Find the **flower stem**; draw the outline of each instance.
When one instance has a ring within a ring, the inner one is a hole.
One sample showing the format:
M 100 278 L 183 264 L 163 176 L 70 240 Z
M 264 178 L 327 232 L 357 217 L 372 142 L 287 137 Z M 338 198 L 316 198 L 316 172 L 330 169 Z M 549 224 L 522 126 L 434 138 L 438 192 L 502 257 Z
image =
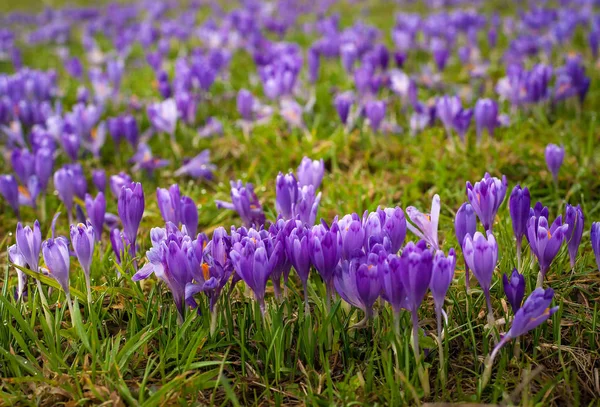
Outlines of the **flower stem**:
M 522 238 L 518 238 L 516 244 L 517 264 L 518 271 L 521 272 L 522 260 Z
M 212 337 L 216 331 L 217 323 L 217 316 L 218 318 L 217 310 L 217 306 L 216 303 L 212 311 L 211 312 L 210 334 Z
M 445 386 L 446 382 L 445 362 L 444 351 L 442 336 L 442 316 L 441 307 L 436 307 L 437 328 L 438 336 L 439 362 L 440 360 L 440 377 L 442 386 Z
M 537 288 L 542 288 L 544 279 L 544 273 L 540 267 L 540 272 L 539 270 L 537 280 L 536 287 Z
M 411 314 L 412 318 L 413 328 L 413 349 L 417 365 L 417 370 L 418 374 L 424 393 L 426 397 L 430 394 L 430 388 L 428 376 L 427 372 L 423 368 L 421 361 L 421 357 L 419 345 L 419 329 L 418 314 L 416 308 Z

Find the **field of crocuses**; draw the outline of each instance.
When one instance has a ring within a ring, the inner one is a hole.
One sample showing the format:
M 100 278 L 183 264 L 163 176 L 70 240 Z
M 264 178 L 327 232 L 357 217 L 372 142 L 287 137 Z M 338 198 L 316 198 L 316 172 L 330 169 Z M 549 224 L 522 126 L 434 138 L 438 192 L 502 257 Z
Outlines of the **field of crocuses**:
M 6 0 L 0 4 L 0 232 L 0 322 L 0 405 L 109 405 L 116 406 L 213 405 L 432 405 L 439 402 L 535 406 L 592 406 L 600 397 L 600 222 L 600 154 L 597 112 L 600 108 L 600 3 L 595 0 L 524 1 L 516 3 L 490 0 L 236 0 L 144 0 L 121 3 L 80 1 L 78 6 Z

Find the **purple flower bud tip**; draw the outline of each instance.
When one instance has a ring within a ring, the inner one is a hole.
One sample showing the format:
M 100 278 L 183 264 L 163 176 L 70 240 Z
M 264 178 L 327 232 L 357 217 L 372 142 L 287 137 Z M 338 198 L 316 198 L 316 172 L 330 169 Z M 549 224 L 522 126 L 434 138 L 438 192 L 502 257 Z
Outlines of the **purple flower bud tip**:
M 144 192 L 140 183 L 133 183 L 122 187 L 118 200 L 118 213 L 123 225 L 123 232 L 128 242 L 134 251 L 138 229 L 143 215 L 145 205 Z
M 566 240 L 570 259 L 571 267 L 575 267 L 575 264 L 578 250 L 581 242 L 584 229 L 584 216 L 580 204 L 575 207 L 567 204 L 566 209 L 565 224 L 567 224 L 568 228 L 566 232 Z
M 600 270 L 600 222 L 594 222 L 591 227 L 590 238 L 598 269 Z
M 89 279 L 90 269 L 92 261 L 95 241 L 94 233 L 94 229 L 89 221 L 86 225 L 80 222 L 79 224 L 70 226 L 70 234 L 72 246 L 75 252 L 75 254 L 88 279 Z
M 467 265 L 473 272 L 483 290 L 489 295 L 493 274 L 498 261 L 498 246 L 494 235 L 488 232 L 487 237 L 477 231 L 473 236 L 469 235 L 466 236 L 463 245 L 463 254 Z
M 525 280 L 524 276 L 517 271 L 515 268 L 509 278 L 505 273 L 503 276 L 503 285 L 505 294 L 510 304 L 514 315 L 519 310 L 524 297 L 525 291 Z
M 558 179 L 558 173 L 562 165 L 564 159 L 565 151 L 564 147 L 560 147 L 554 144 L 548 144 L 545 150 L 545 158 L 547 166 L 553 177 L 556 183 Z
M 512 191 L 509 200 L 509 210 L 512 222 L 513 231 L 518 243 L 520 246 L 522 238 L 525 234 L 527 229 L 527 223 L 529 219 L 531 200 L 529 191 L 527 187 L 521 189 L 520 185 L 516 185 Z

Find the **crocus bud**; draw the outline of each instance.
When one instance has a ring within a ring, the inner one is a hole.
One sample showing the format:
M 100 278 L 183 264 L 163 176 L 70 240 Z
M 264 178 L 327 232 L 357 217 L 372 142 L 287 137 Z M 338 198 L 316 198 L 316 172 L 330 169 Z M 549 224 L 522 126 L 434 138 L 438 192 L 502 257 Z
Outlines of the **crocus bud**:
M 298 197 L 299 191 L 298 184 L 294 175 L 291 173 L 285 175 L 280 172 L 276 179 L 276 207 L 278 214 L 282 215 L 285 220 L 293 218 L 293 207 L 297 204 L 299 196 Z
M 308 157 L 304 156 L 296 172 L 297 175 L 298 185 L 300 187 L 312 185 L 316 191 L 321 183 L 324 176 L 325 169 L 323 159 L 319 160 L 312 160 Z
M 15 177 L 11 175 L 0 175 L 0 193 L 11 207 L 15 213 L 18 218 L 20 216 L 19 207 L 19 192 L 18 185 L 17 181 Z
M 26 262 L 25 258 L 19 250 L 17 245 L 13 245 L 8 248 L 8 251 L 10 262 L 17 266 L 22 267 L 26 267 Z M 18 284 L 16 296 L 18 300 L 22 298 L 23 295 L 26 290 L 27 282 L 27 274 L 26 274 L 18 268 L 16 268 L 18 279 Z
M 123 235 L 119 229 L 115 228 L 111 230 L 110 235 L 111 246 L 117 262 L 120 266 L 125 250 L 125 246 L 124 242 Z
M 513 269 L 512 275 L 508 278 L 506 274 L 503 275 L 503 286 L 505 294 L 511 306 L 514 315 L 520 309 L 523 299 L 525 291 L 525 279 L 523 275 L 519 273 L 517 269 Z
M 384 101 L 368 101 L 365 106 L 365 114 L 369 121 L 371 128 L 374 132 L 378 132 L 379 128 L 385 117 L 386 109 L 386 105 Z
M 93 226 L 95 239 L 99 242 L 101 239 L 106 212 L 106 201 L 103 193 L 99 191 L 95 199 L 90 195 L 86 193 L 85 203 L 86 211 L 91 224 Z
M 54 177 L 54 184 L 55 188 L 58 193 L 59 197 L 65 206 L 70 217 L 71 215 L 74 201 L 75 189 L 75 176 L 72 170 L 64 167 L 55 172 Z
M 161 214 L 165 222 L 171 222 L 177 225 L 180 223 L 181 217 L 181 207 L 180 209 L 181 197 L 179 187 L 177 184 L 173 184 L 168 190 L 163 188 L 157 188 L 156 194 L 158 206 Z
M 313 46 L 309 48 L 307 57 L 308 71 L 309 81 L 314 84 L 317 80 L 319 75 L 320 61 L 320 56 L 319 52 L 317 48 Z
M 123 186 L 131 184 L 132 180 L 130 176 L 124 172 L 120 172 L 119 174 L 114 175 L 110 177 L 110 187 L 111 191 L 115 198 L 119 199 L 120 192 Z
M 462 246 L 464 239 L 467 234 L 473 236 L 476 231 L 477 226 L 476 221 L 477 221 L 475 213 L 471 205 L 467 203 L 463 203 L 457 212 L 455 218 L 455 234 L 459 245 Z
M 562 164 L 564 159 L 565 151 L 564 147 L 560 147 L 554 144 L 548 144 L 545 150 L 545 157 L 547 166 L 552 175 L 555 182 L 558 182 L 558 173 Z
M 594 222 L 591 227 L 590 238 L 592 247 L 595 257 L 597 266 L 600 271 L 600 222 Z
M 337 222 L 334 222 L 330 228 L 324 223 L 313 226 L 310 235 L 309 248 L 309 252 L 312 263 L 323 279 L 329 290 L 331 285 L 334 272 L 341 258 L 343 241 Z
M 429 287 L 432 293 L 436 309 L 441 310 L 445 297 L 453 278 L 455 269 L 456 259 L 455 250 L 451 248 L 448 253 L 448 257 L 444 255 L 443 251 L 438 250 L 433 258 L 433 262 L 431 280 Z
M 93 226 L 88 222 L 87 224 L 79 223 L 80 224 L 70 226 L 70 234 L 72 246 L 76 256 L 85 274 L 87 280 L 89 280 L 90 273 L 90 269 L 93 257 L 95 239 Z
M 584 227 L 584 217 L 580 204 L 575 207 L 568 204 L 567 203 L 566 210 L 565 222 L 568 226 L 566 233 L 566 238 L 569 254 L 571 267 L 574 269 L 578 250 L 582 239 Z
M 305 299 L 307 299 L 306 287 L 310 270 L 311 262 L 309 252 L 309 245 L 310 233 L 307 227 L 300 223 L 294 220 L 290 220 L 289 223 L 291 230 L 288 236 L 285 247 L 287 256 L 298 275 L 305 289 Z
M 486 129 L 491 137 L 494 135 L 494 131 L 498 124 L 498 105 L 496 101 L 489 99 L 481 99 L 477 101 L 474 110 L 475 122 L 476 126 L 477 138 L 481 139 L 483 130 Z
M 20 221 L 17 225 L 16 234 L 16 244 L 17 248 L 32 271 L 38 272 L 39 264 L 39 259 L 42 241 L 41 236 L 41 232 L 39 222 L 36 220 L 34 224 L 33 231 L 30 226 L 23 227 Z
M 254 114 L 253 110 L 254 104 L 254 97 L 251 92 L 245 89 L 241 89 L 238 93 L 236 102 L 238 112 L 244 121 L 252 121 Z
M 65 293 L 69 294 L 69 278 L 70 260 L 68 242 L 63 236 L 46 240 L 42 244 L 42 254 L 49 273 L 61 286 Z
M 338 224 L 342 238 L 343 243 L 342 256 L 344 259 L 349 260 L 361 256 L 365 237 L 365 232 L 362 226 L 360 219 L 356 213 L 351 215 L 347 215 L 338 221 Z
M 186 196 L 182 196 L 181 198 L 180 217 L 181 223 L 185 226 L 189 236 L 196 236 L 198 225 L 199 214 L 198 213 L 198 209 L 194 201 L 190 197 Z
M 135 252 L 135 245 L 138 229 L 143 215 L 145 203 L 143 190 L 141 183 L 133 183 L 128 186 L 123 186 L 120 193 L 118 201 L 118 213 L 123 225 L 123 232 L 128 242 L 131 246 L 132 252 Z
M 339 94 L 335 97 L 334 102 L 335 107 L 341 122 L 345 125 L 347 122 L 351 107 L 353 103 L 354 98 L 352 92 L 346 92 Z
M 529 191 L 527 187 L 521 189 L 520 185 L 516 185 L 512 191 L 509 200 L 509 211 L 512 222 L 513 231 L 517 241 L 517 246 L 520 247 L 522 239 L 526 232 L 530 209 L 531 200 Z
M 92 173 L 92 181 L 94 185 L 98 191 L 104 193 L 106 189 L 106 174 L 105 170 L 101 169 L 97 170 L 93 170 Z
M 46 147 L 42 147 L 37 150 L 35 154 L 34 172 L 38 179 L 39 185 L 41 190 L 44 195 L 45 193 L 53 170 L 54 164 L 54 156 L 52 150 Z
M 316 220 L 319 205 L 321 197 L 321 193 L 316 194 L 313 185 L 301 187 L 298 191 L 298 202 L 292 205 L 292 209 L 294 217 L 309 226 L 314 225 Z

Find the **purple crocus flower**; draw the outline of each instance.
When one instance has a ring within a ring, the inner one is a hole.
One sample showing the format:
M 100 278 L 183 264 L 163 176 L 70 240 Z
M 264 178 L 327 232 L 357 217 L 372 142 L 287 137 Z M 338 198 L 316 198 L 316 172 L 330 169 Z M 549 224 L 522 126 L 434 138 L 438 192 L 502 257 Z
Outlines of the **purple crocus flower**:
M 447 317 L 443 310 L 443 306 L 446 295 L 452 281 L 455 272 L 456 258 L 455 252 L 452 247 L 448 252 L 448 256 L 444 255 L 443 251 L 438 250 L 433 259 L 431 279 L 429 287 L 432 293 L 434 301 L 437 323 L 437 335 L 440 358 L 443 358 L 442 330 L 443 332 L 442 314 Z M 440 371 L 444 382 L 445 380 L 444 361 L 440 361 Z
M 153 228 L 150 232 L 152 247 L 146 254 L 148 261 L 132 278 L 133 282 L 147 278 L 154 273 L 158 278 L 165 282 L 172 294 L 178 313 L 179 324 L 183 323 L 185 308 L 186 286 L 193 281 L 196 270 L 192 270 L 190 259 L 198 251 L 194 244 L 198 244 L 197 240 L 192 241 L 192 238 L 183 231 L 178 230 L 174 224 L 168 222 L 165 228 Z
M 196 156 L 188 161 L 184 163 L 184 165 L 174 172 L 174 176 L 180 176 L 187 175 L 193 178 L 196 178 L 208 180 L 212 180 L 214 176 L 213 173 L 216 169 L 216 166 L 210 162 L 210 150 L 206 149 Z
M 174 183 L 168 190 L 163 188 L 157 188 L 156 194 L 158 206 L 165 223 L 171 222 L 177 225 L 180 223 L 181 215 L 181 209 L 180 205 L 181 197 L 179 186 Z
M 439 71 L 443 71 L 446 65 L 448 59 L 450 55 L 449 47 L 445 40 L 438 37 L 434 37 L 431 41 L 430 45 L 430 49 L 432 53 L 434 60 Z
M 504 175 L 500 181 L 497 177 L 492 177 L 486 172 L 484 178 L 473 186 L 469 181 L 466 185 L 467 196 L 469 201 L 483 226 L 486 231 L 491 231 L 497 213 L 500 206 L 504 200 L 507 189 L 507 181 Z
M 103 193 L 99 191 L 95 199 L 90 194 L 86 194 L 85 201 L 85 205 L 87 214 L 91 224 L 94 230 L 94 235 L 97 242 L 100 242 L 103 229 L 104 221 L 106 213 L 106 201 Z
M 276 209 L 278 214 L 282 215 L 285 220 L 292 219 L 294 215 L 293 210 L 299 199 L 299 192 L 298 183 L 294 175 L 291 172 L 285 175 L 280 172 L 276 179 Z
M 106 174 L 105 170 L 101 169 L 97 169 L 99 170 L 93 170 L 92 173 L 92 181 L 94 185 L 98 191 L 104 193 L 106 189 Z
M 236 181 L 231 181 L 231 196 L 232 202 L 227 202 L 219 200 L 215 201 L 217 208 L 227 209 L 236 211 L 242 219 L 245 225 L 249 227 L 255 225 L 258 227 L 264 225 L 265 221 L 265 216 L 263 212 L 262 207 L 254 191 L 254 186 L 250 183 L 248 183 L 244 186 L 241 180 Z
M 173 137 L 175 132 L 178 116 L 177 104 L 174 99 L 167 99 L 167 100 L 149 105 L 147 111 L 148 117 L 153 126 L 157 131 L 166 133 Z
M 17 218 L 20 218 L 19 203 L 19 187 L 17 181 L 15 177 L 11 175 L 0 175 L 0 193 L 12 208 Z
M 144 192 L 141 183 L 131 183 L 130 185 L 122 187 L 118 200 L 118 213 L 123 225 L 123 233 L 130 247 L 131 253 L 134 254 L 136 250 L 136 241 L 138 229 L 143 215 L 145 203 Z
M 547 166 L 553 177 L 555 183 L 558 183 L 558 173 L 562 165 L 564 159 L 565 151 L 564 147 L 560 147 L 554 144 L 548 144 L 545 150 L 545 158 Z
M 388 252 L 394 254 L 398 252 L 402 246 L 405 238 L 407 225 L 404 213 L 400 207 L 379 209 L 375 212 L 363 215 L 363 228 L 365 232 L 365 247 L 371 249 L 377 244 L 381 244 Z
M 236 103 L 238 112 L 241 116 L 243 120 L 249 122 L 253 121 L 254 115 L 254 97 L 251 92 L 245 89 L 240 89 L 242 90 L 238 91 Z
M 231 240 L 224 228 L 220 227 L 214 230 L 212 239 L 202 248 L 204 236 L 199 234 L 194 246 L 196 251 L 202 249 L 202 263 L 200 266 L 203 275 L 195 276 L 196 284 L 188 284 L 186 287 L 186 302 L 194 308 L 198 305 L 193 301 L 192 296 L 196 293 L 202 291 L 209 297 L 209 308 L 212 314 L 216 311 L 216 305 L 222 290 L 229 279 L 233 271 L 233 266 L 230 258 L 231 244 Z
M 584 217 L 580 204 L 575 207 L 568 204 L 567 203 L 566 208 L 565 222 L 568 226 L 566 233 L 566 240 L 570 259 L 571 267 L 574 268 L 578 251 L 582 238 L 584 227 Z
M 372 259 L 367 264 L 359 259 L 345 260 L 341 261 L 334 274 L 334 286 L 338 294 L 348 303 L 362 310 L 365 314 L 364 319 L 356 324 L 355 327 L 364 326 L 373 313 L 373 305 L 379 296 L 382 284 L 379 272 L 380 267 L 377 267 L 380 258 L 378 254 L 373 253 Z M 385 255 L 381 260 L 386 261 Z
M 440 210 L 440 198 L 437 194 L 433 197 L 430 215 L 422 213 L 414 207 L 410 206 L 406 208 L 406 212 L 409 218 L 414 225 L 409 222 L 407 225 L 408 229 L 412 232 L 419 238 L 424 240 L 435 250 L 439 249 L 438 238 L 438 226 Z
M 121 173 L 111 176 L 109 182 L 111 191 L 115 198 L 119 198 L 122 187 L 131 184 L 132 180 L 130 176 L 124 172 L 119 172 Z
M 442 97 L 437 99 L 436 104 L 436 114 L 439 119 L 442 123 L 445 129 L 448 136 L 451 136 L 451 131 L 454 126 L 454 122 L 456 117 L 462 109 L 462 104 L 460 98 L 457 96 L 452 96 L 446 95 Z
M 261 238 L 260 233 L 253 229 L 249 229 L 248 236 L 242 238 L 241 242 L 237 242 L 233 245 L 230 253 L 231 261 L 236 272 L 253 291 L 260 306 L 261 311 L 264 316 L 265 308 L 264 299 L 267 282 L 275 265 L 279 262 L 280 257 L 283 253 L 283 248 L 281 242 L 269 242 L 266 244 L 274 244 L 275 248 L 270 253 L 265 244 Z
M 484 129 L 486 128 L 491 138 L 493 137 L 495 128 L 499 125 L 498 116 L 498 105 L 496 101 L 489 99 L 479 99 L 476 104 L 474 110 L 476 130 L 478 140 L 480 140 Z
M 16 234 L 16 247 L 19 253 L 23 256 L 24 260 L 32 271 L 38 272 L 39 266 L 39 259 L 42 241 L 41 232 L 39 223 L 36 219 L 32 230 L 30 226 L 23 227 L 20 221 L 17 225 Z
M 433 257 L 431 252 L 427 247 L 427 241 L 421 240 L 416 244 L 410 242 L 406 245 L 400 257 L 400 276 L 404 287 L 405 299 L 403 306 L 410 312 L 413 326 L 413 339 L 415 352 L 416 356 L 420 355 L 418 333 L 419 326 L 418 317 L 418 310 L 424 298 L 431 281 L 432 277 Z
M 482 386 L 485 387 L 491 375 L 491 371 L 494 360 L 501 348 L 511 340 L 519 337 L 534 329 L 549 319 L 558 310 L 558 306 L 550 308 L 554 293 L 551 287 L 545 290 L 542 288 L 536 288 L 525 301 L 522 306 L 516 313 L 509 331 L 494 348 L 492 352 L 485 362 L 485 371 L 482 380 Z
M 381 282 L 381 297 L 390 304 L 393 310 L 397 333 L 399 330 L 399 319 L 401 308 L 403 307 L 406 296 L 405 290 L 401 274 L 401 267 L 402 263 L 399 256 L 395 254 L 389 254 L 387 261 L 387 267 L 383 267 L 380 274 Z
M 467 203 L 463 203 L 457 212 L 455 218 L 455 233 L 458 244 L 462 247 L 464 240 L 467 235 L 473 236 L 477 229 L 476 216 L 471 205 Z M 469 291 L 470 281 L 469 267 L 465 260 L 465 283 L 467 291 Z
M 70 225 L 70 234 L 72 246 L 76 256 L 84 272 L 87 290 L 87 299 L 90 304 L 92 300 L 91 296 L 90 273 L 90 269 L 93 257 L 95 241 L 94 233 L 94 229 L 90 222 L 86 224 L 80 223 L 77 225 Z
M 530 217 L 527 226 L 527 237 L 529 241 L 531 250 L 538 260 L 540 269 L 537 286 L 541 287 L 544 278 L 559 250 L 566 236 L 569 226 L 566 224 L 562 225 L 562 217 L 558 216 L 551 226 L 549 226 L 547 218 L 543 216 L 536 217 L 535 215 Z
M 505 294 L 511 306 L 514 315 L 520 309 L 522 301 L 524 297 L 525 291 L 525 279 L 523 275 L 519 273 L 515 267 L 512 272 L 511 276 L 509 278 L 505 273 L 503 276 L 503 286 Z
M 294 217 L 298 219 L 306 225 L 311 226 L 315 224 L 319 205 L 321 198 L 321 193 L 315 194 L 314 186 L 310 185 L 298 189 L 298 201 L 292 205 L 292 210 Z
M 117 264 L 121 265 L 122 259 L 124 255 L 125 251 L 124 235 L 119 229 L 115 228 L 111 230 L 109 235 L 112 249 L 116 259 Z
M 19 300 L 22 298 L 27 289 L 27 275 L 17 267 L 26 267 L 27 263 L 24 257 L 16 245 L 11 245 L 8 249 L 9 258 L 10 262 L 17 266 L 16 270 L 18 278 L 18 285 L 16 293 L 16 299 Z
M 287 257 L 290 262 L 296 271 L 302 283 L 304 291 L 305 306 L 305 310 L 308 315 L 309 311 L 307 284 L 311 265 L 309 243 L 310 245 L 310 230 L 302 222 L 294 220 L 289 220 L 285 230 L 289 232 L 286 240 L 285 247 Z
M 467 235 L 462 245 L 465 261 L 473 272 L 479 283 L 485 295 L 488 309 L 488 322 L 491 327 L 494 323 L 493 309 L 491 302 L 490 289 L 495 268 L 498 261 L 498 246 L 494 236 L 489 230 L 486 238 L 481 232 L 476 232 L 473 236 Z
M 307 57 L 308 73 L 310 83 L 314 84 L 317 80 L 319 75 L 320 61 L 320 54 L 318 49 L 314 46 L 309 48 Z
M 312 227 L 310 235 L 309 246 L 309 250 L 310 258 L 312 263 L 323 279 L 326 286 L 328 298 L 331 298 L 333 286 L 333 276 L 337 266 L 341 258 L 343 242 L 337 221 L 332 223 L 331 228 L 323 221 L 323 222 Z
M 49 273 L 60 285 L 67 296 L 67 301 L 70 302 L 69 276 L 70 262 L 70 257 L 68 243 L 67 239 L 61 236 L 54 238 L 50 238 L 42 243 L 42 254 Z
M 75 188 L 74 181 L 75 175 L 71 168 L 63 167 L 55 172 L 54 177 L 54 185 L 59 197 L 65 206 L 68 214 L 69 219 L 69 223 L 71 223 L 72 217 L 72 212 L 74 201 L 75 192 Z
M 509 200 L 509 210 L 512 222 L 513 231 L 516 239 L 517 255 L 519 266 L 521 262 L 521 255 L 522 237 L 526 234 L 531 202 L 530 193 L 527 187 L 523 188 L 518 184 L 512 190 Z
M 354 96 L 352 92 L 346 92 L 336 95 L 336 96 L 333 102 L 341 122 L 345 125 L 347 124 L 348 118 L 352 105 L 354 102 Z
M 442 327 L 441 322 L 441 315 L 442 309 L 447 292 L 454 276 L 456 261 L 456 255 L 454 250 L 452 247 L 449 251 L 447 256 L 445 256 L 443 251 L 438 250 L 433 258 L 432 275 L 429 287 L 432 293 L 436 310 L 438 325 L 438 337 L 441 337 L 441 331 Z
M 591 243 L 592 247 L 595 257 L 597 266 L 600 271 L 600 222 L 593 222 L 591 227 L 590 236 Z
M 377 101 L 368 101 L 365 105 L 365 114 L 369 121 L 371 128 L 374 132 L 378 131 L 381 124 L 385 118 L 386 109 L 386 105 L 384 101 L 375 100 Z
M 180 219 L 181 223 L 185 226 L 187 231 L 190 236 L 195 236 L 197 231 L 199 218 L 198 209 L 195 202 L 191 198 L 187 196 L 182 196 L 181 198 Z
M 37 177 L 39 184 L 39 186 L 43 194 L 45 195 L 48 184 L 53 172 L 54 162 L 54 156 L 53 151 L 49 148 L 45 147 L 41 147 L 35 152 L 34 163 L 34 172 Z
M 321 184 L 323 179 L 325 170 L 324 163 L 323 159 L 317 160 L 313 160 L 305 156 L 302 160 L 296 172 L 297 175 L 298 185 L 300 187 L 312 185 L 316 191 Z
M 338 224 L 342 238 L 343 243 L 342 254 L 342 258 L 346 260 L 350 260 L 364 255 L 363 248 L 365 237 L 365 231 L 362 226 L 361 219 L 356 213 L 346 215 L 338 221 Z

